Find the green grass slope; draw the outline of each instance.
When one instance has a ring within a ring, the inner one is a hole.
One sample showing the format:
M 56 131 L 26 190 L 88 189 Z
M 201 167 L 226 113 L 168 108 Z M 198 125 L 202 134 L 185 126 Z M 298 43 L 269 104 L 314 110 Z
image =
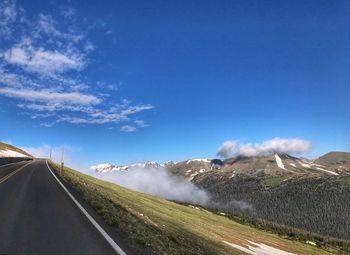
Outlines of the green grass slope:
M 281 254 L 289 254 L 284 252 L 295 254 L 321 255 L 333 253 L 309 244 L 291 240 L 244 225 L 238 223 L 224 216 L 213 213 L 197 207 L 182 205 L 145 194 L 132 191 L 114 184 L 85 175 L 69 168 L 65 168 L 62 177 L 72 187 L 80 193 L 105 220 L 109 224 L 124 232 L 130 244 L 141 249 L 146 248 L 154 250 L 158 254 L 209 254 L 245 254 L 242 249 L 263 244 L 270 249 L 279 249 Z M 51 166 L 57 170 L 59 165 L 50 162 Z
M 330 169 L 334 170 L 340 174 L 350 174 L 350 152 L 330 152 L 315 160 L 315 163 L 319 164 L 324 165 Z

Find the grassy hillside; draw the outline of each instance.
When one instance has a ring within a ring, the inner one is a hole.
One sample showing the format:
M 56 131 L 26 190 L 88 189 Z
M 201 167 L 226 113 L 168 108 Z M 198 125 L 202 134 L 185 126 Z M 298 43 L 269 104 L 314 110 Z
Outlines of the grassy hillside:
M 345 161 L 350 161 L 350 152 L 330 152 L 318 158 L 316 161 L 319 161 L 325 163 L 335 163 Z
M 150 248 L 158 254 L 209 254 L 246 254 L 242 250 L 250 248 L 257 250 L 261 249 L 278 251 L 278 254 L 315 254 L 319 255 L 332 253 L 305 243 L 294 241 L 244 225 L 238 223 L 224 216 L 192 206 L 182 205 L 141 193 L 135 192 L 111 183 L 99 180 L 65 167 L 62 177 L 87 200 L 104 219 L 109 224 L 123 231 L 132 245 L 141 248 Z M 51 162 L 53 168 L 58 169 L 58 165 Z
M 340 173 L 350 174 L 350 152 L 330 152 L 315 160 L 315 163 L 327 166 L 328 168 Z
M 0 150 L 10 150 L 15 151 L 19 153 L 21 153 L 30 157 L 31 157 L 33 156 L 29 154 L 21 149 L 18 148 L 12 145 L 6 143 L 0 142 Z

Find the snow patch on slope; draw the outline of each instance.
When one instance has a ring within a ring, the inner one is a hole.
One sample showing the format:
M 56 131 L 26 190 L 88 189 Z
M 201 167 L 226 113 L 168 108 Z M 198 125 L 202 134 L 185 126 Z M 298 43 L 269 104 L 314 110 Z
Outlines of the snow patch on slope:
M 288 170 L 284 167 L 284 165 L 281 159 L 278 155 L 279 154 L 275 154 L 275 159 L 278 166 L 280 168 L 284 170 Z
M 32 158 L 27 155 L 14 151 L 6 149 L 4 150 L 0 150 L 0 157 L 17 158 Z
M 300 161 L 300 163 L 302 167 L 311 168 L 310 164 L 302 163 Z
M 297 255 L 297 254 L 284 251 L 280 249 L 261 243 L 256 243 L 248 240 L 248 242 L 252 245 L 245 245 L 246 247 L 229 242 L 225 241 L 222 241 L 226 244 L 234 248 L 242 251 L 248 254 L 255 255 Z
M 105 173 L 117 171 L 124 171 L 128 170 L 128 166 L 115 166 L 111 164 L 106 164 L 105 163 L 96 165 L 90 167 L 90 169 L 96 171 L 96 172 Z
M 318 170 L 323 171 L 333 175 L 339 175 L 339 174 L 325 169 L 318 167 L 315 168 Z
M 148 161 L 144 163 L 135 163 L 130 165 L 122 166 L 118 166 L 110 164 L 104 164 L 106 163 L 95 165 L 90 167 L 90 169 L 95 171 L 98 172 L 104 173 L 120 171 L 126 171 L 134 169 L 158 169 L 162 167 L 161 165 L 156 162 L 152 161 Z
M 210 163 L 211 161 L 211 160 L 203 158 L 198 158 L 196 159 L 192 159 L 187 161 L 186 164 L 188 164 L 192 162 L 199 162 Z

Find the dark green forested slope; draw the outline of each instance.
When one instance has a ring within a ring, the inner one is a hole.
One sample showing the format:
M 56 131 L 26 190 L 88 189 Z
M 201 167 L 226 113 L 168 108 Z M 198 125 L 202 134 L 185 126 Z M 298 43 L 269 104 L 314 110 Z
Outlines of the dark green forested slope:
M 339 177 L 335 176 L 311 177 L 269 176 L 255 177 L 242 174 L 236 176 L 232 178 L 222 178 L 221 174 L 213 173 L 204 177 L 194 181 L 200 186 L 204 188 L 212 194 L 213 201 L 216 201 L 213 206 L 235 213 L 242 213 L 246 215 L 267 220 L 278 223 L 337 238 L 350 240 L 350 176 Z

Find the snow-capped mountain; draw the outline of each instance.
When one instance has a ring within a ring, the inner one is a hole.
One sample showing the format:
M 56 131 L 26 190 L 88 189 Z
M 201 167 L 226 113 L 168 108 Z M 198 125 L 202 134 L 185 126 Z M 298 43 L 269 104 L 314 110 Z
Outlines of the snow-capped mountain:
M 172 161 L 168 161 L 162 164 L 153 161 L 149 161 L 142 163 L 137 163 L 125 166 L 118 166 L 110 164 L 101 164 L 91 167 L 91 169 L 100 172 L 126 171 L 132 169 L 154 169 L 163 168 L 167 169 L 175 175 L 182 176 L 189 180 L 192 180 L 201 176 L 205 176 L 213 172 L 220 173 L 224 178 L 228 177 L 231 178 L 238 174 L 247 174 L 252 176 L 271 175 L 281 175 L 285 174 L 298 176 L 303 175 L 331 175 L 335 176 L 349 173 L 350 171 L 348 156 L 349 153 L 332 153 L 313 161 L 302 158 L 295 157 L 287 154 L 273 154 L 268 156 L 250 157 L 238 156 L 224 160 L 217 159 L 197 158 L 187 160 L 176 163 Z M 329 158 L 334 159 L 332 162 Z
M 265 156 L 258 156 L 252 157 L 238 156 L 224 160 L 214 159 L 192 159 L 180 162 L 166 168 L 175 175 L 182 176 L 191 181 L 198 180 L 208 176 L 219 176 L 224 180 L 242 174 L 259 177 L 267 175 L 270 176 L 281 176 L 285 175 L 292 176 L 300 176 L 304 175 L 311 176 L 321 176 L 325 175 L 334 176 L 342 175 L 350 173 L 349 160 L 345 156 L 350 153 L 337 153 L 337 157 L 333 155 L 327 157 L 323 156 L 318 160 L 313 161 L 302 158 L 295 157 L 287 154 L 276 154 L 278 153 Z M 329 158 L 335 158 L 334 162 L 328 163 Z
M 169 160 L 162 164 L 159 163 L 154 161 L 148 161 L 141 163 L 135 163 L 128 165 L 123 166 L 119 165 L 120 166 L 107 163 L 104 163 L 96 165 L 90 167 L 90 169 L 95 171 L 97 172 L 104 173 L 118 171 L 127 171 L 131 169 L 153 169 L 166 168 L 174 166 L 176 162 Z
M 123 171 L 127 170 L 127 167 L 123 166 L 115 166 L 111 164 L 106 163 L 102 163 L 102 164 L 95 165 L 90 167 L 91 170 L 95 170 L 97 172 L 104 173 L 116 171 Z
M 127 171 L 131 169 L 157 169 L 163 167 L 163 165 L 153 161 L 146 161 L 148 162 L 140 163 L 136 163 L 124 166 L 119 166 L 111 164 L 106 163 L 95 165 L 90 167 L 91 170 L 95 170 L 97 172 L 104 173 L 118 171 Z

